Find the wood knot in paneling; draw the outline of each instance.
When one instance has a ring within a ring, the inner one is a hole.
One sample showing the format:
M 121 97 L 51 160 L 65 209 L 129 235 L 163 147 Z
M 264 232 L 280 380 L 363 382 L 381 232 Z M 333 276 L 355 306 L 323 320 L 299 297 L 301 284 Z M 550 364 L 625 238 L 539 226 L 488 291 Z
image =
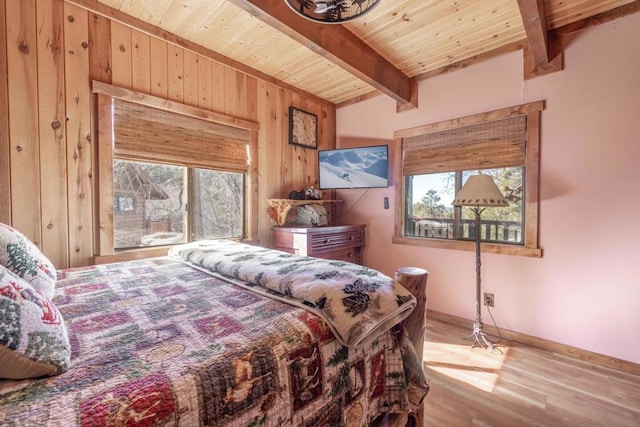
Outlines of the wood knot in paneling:
M 19 51 L 24 54 L 29 54 L 29 48 L 27 42 L 23 40 L 18 46 Z

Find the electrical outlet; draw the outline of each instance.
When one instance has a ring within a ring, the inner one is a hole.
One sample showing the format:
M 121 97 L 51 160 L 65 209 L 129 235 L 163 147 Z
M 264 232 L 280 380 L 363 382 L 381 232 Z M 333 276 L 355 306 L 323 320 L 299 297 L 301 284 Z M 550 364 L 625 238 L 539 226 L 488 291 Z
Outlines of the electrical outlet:
M 490 307 L 494 307 L 494 294 L 492 293 L 484 293 L 484 305 Z

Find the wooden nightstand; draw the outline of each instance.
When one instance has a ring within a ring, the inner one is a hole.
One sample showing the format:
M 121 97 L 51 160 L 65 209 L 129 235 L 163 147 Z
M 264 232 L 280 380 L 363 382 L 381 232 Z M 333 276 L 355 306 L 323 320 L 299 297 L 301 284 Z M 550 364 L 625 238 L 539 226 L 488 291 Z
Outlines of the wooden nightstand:
M 365 224 L 355 225 L 312 227 L 273 227 L 275 249 L 280 250 L 294 254 L 346 261 L 362 265 L 365 242 L 364 230 Z

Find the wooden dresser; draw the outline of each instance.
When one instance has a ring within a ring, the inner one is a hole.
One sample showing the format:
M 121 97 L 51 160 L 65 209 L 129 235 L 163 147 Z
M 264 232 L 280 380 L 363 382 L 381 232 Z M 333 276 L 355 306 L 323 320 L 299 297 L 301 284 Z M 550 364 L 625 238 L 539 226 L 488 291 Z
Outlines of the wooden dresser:
M 280 250 L 294 254 L 346 261 L 363 265 L 363 253 L 365 245 L 364 229 L 365 225 L 356 225 L 309 227 L 273 227 L 275 249 Z

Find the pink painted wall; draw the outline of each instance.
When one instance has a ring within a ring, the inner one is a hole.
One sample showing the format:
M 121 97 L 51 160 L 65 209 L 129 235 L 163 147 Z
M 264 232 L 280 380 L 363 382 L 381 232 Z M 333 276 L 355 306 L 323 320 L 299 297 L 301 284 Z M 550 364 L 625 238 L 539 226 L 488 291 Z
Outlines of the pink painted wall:
M 533 336 L 633 362 L 640 363 L 640 42 L 640 13 L 578 33 L 571 37 L 565 50 L 565 71 L 525 81 L 522 76 L 522 52 L 516 52 L 420 83 L 419 109 L 395 113 L 395 102 L 384 95 L 337 110 L 337 146 L 393 144 L 393 131 L 538 100 L 546 100 L 546 109 L 542 112 L 540 242 L 544 252 L 541 259 L 483 253 L 483 291 L 495 293 L 496 307 L 492 310 L 498 326 Z M 394 220 L 394 187 L 384 189 L 338 191 L 337 197 L 346 200 L 339 208 L 345 213 L 338 223 L 367 223 L 366 264 L 391 275 L 400 266 L 416 266 L 428 269 L 428 308 L 469 319 L 475 316 L 475 254 L 471 252 L 396 245 L 391 243 Z M 384 196 L 390 197 L 391 210 L 383 209 Z M 491 319 L 483 306 L 483 320 L 490 325 Z

